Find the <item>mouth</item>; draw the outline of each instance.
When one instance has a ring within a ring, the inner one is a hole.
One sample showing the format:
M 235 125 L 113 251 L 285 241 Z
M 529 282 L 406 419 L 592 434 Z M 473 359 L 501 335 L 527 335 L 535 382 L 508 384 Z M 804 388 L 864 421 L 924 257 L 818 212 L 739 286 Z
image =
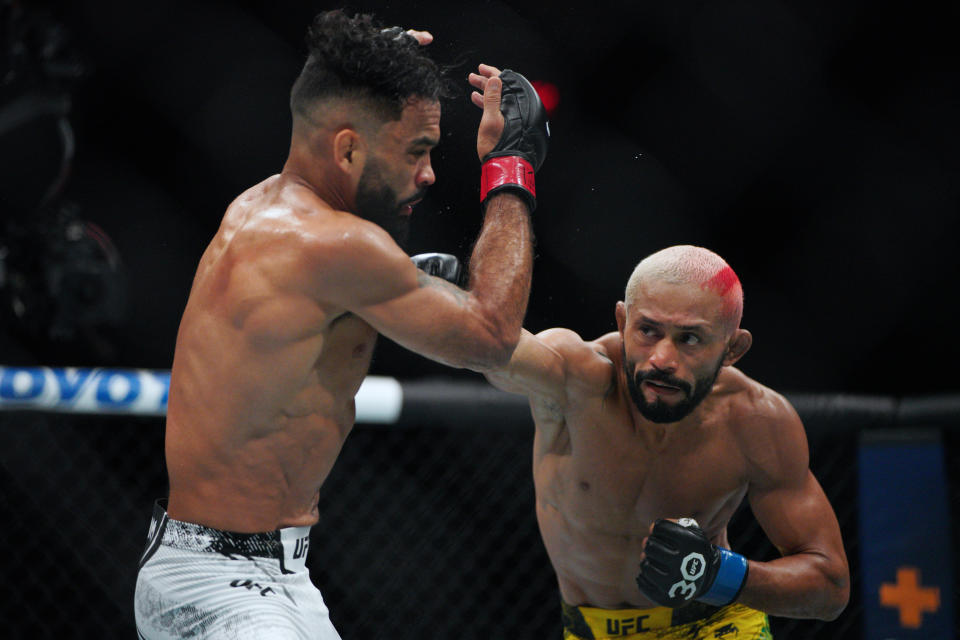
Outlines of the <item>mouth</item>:
M 645 380 L 641 383 L 641 387 L 645 390 L 648 391 L 656 396 L 667 397 L 674 397 L 682 393 L 682 389 L 677 386 L 667 384 L 662 382 L 649 380 Z
M 423 198 L 421 197 L 408 202 L 401 204 L 400 209 L 400 215 L 407 216 L 412 215 L 413 207 L 422 202 Z

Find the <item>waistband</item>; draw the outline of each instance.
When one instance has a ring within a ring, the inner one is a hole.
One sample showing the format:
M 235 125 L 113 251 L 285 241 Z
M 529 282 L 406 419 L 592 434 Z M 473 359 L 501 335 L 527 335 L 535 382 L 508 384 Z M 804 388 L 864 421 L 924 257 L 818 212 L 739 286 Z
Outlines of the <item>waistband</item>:
M 677 626 L 708 618 L 720 611 L 722 607 L 704 604 L 695 601 L 681 608 L 658 607 L 646 609 L 606 609 L 582 606 L 573 606 L 561 601 L 563 627 L 578 638 L 593 639 L 623 636 L 650 630 Z
M 305 562 L 309 546 L 311 526 L 285 528 L 261 533 L 243 533 L 220 530 L 197 524 L 171 519 L 166 511 L 166 500 L 162 499 L 155 502 L 148 538 L 147 548 L 141 561 L 141 567 L 160 545 L 178 549 L 219 554 L 232 558 L 264 558 L 278 560 L 284 573 L 293 573 L 306 570 Z

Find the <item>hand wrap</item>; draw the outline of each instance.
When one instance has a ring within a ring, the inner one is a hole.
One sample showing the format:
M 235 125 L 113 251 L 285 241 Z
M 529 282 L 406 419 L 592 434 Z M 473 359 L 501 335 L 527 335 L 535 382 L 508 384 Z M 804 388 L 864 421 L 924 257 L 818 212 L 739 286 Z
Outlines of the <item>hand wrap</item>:
M 550 132 L 546 111 L 534 87 L 524 76 L 506 68 L 499 76 L 502 82 L 500 110 L 504 118 L 504 128 L 499 140 L 493 149 L 483 160 L 481 175 L 481 202 L 485 203 L 488 197 L 503 190 L 513 190 L 526 200 L 531 212 L 536 208 L 535 172 L 540 168 L 547 153 Z
M 646 597 L 662 606 L 677 608 L 687 604 L 694 599 L 707 604 L 722 606 L 734 601 L 745 583 L 748 569 L 747 559 L 741 555 L 712 545 L 694 519 L 683 518 L 677 523 L 662 519 L 657 520 L 644 549 L 645 557 L 640 566 L 640 572 L 636 579 L 639 589 Z

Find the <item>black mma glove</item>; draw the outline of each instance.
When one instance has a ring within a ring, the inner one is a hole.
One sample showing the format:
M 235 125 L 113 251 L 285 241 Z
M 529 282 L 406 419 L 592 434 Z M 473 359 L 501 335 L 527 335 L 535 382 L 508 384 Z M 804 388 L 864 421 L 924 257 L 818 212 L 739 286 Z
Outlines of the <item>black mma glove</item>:
M 504 128 L 500 138 L 493 150 L 483 158 L 481 177 L 481 202 L 485 203 L 489 196 L 506 189 L 513 190 L 526 200 L 531 212 L 536 208 L 536 198 L 534 174 L 540 168 L 547 153 L 550 132 L 546 111 L 534 87 L 524 76 L 506 68 L 499 76 L 502 82 L 500 110 L 504 118 Z
M 416 267 L 422 270 L 429 275 L 441 278 L 458 286 L 461 274 L 461 266 L 459 260 L 453 255 L 442 253 L 423 253 L 410 257 Z
M 648 598 L 661 606 L 678 608 L 695 599 L 706 604 L 722 606 L 735 600 L 746 580 L 748 566 L 747 559 L 741 555 L 712 545 L 693 518 L 681 518 L 678 523 L 662 519 L 657 520 L 644 548 L 646 556 L 640 565 L 640 572 L 636 579 L 640 591 Z

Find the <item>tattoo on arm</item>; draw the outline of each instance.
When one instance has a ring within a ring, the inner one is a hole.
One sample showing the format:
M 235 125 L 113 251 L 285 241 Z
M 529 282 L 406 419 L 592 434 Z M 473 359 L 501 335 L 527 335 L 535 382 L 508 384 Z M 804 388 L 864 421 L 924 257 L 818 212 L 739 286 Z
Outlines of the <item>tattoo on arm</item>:
M 421 271 L 418 274 L 418 285 L 420 288 L 431 287 L 443 289 L 451 293 L 456 301 L 462 307 L 466 305 L 469 295 L 466 291 L 443 279 L 431 276 Z
M 530 404 L 533 411 L 535 419 L 540 422 L 564 423 L 564 414 L 563 409 L 560 404 L 553 400 L 545 398 L 536 398 L 538 399 Z
M 544 403 L 544 407 L 551 417 L 555 422 L 562 422 L 564 419 L 564 415 L 562 407 L 554 401 L 549 401 Z

